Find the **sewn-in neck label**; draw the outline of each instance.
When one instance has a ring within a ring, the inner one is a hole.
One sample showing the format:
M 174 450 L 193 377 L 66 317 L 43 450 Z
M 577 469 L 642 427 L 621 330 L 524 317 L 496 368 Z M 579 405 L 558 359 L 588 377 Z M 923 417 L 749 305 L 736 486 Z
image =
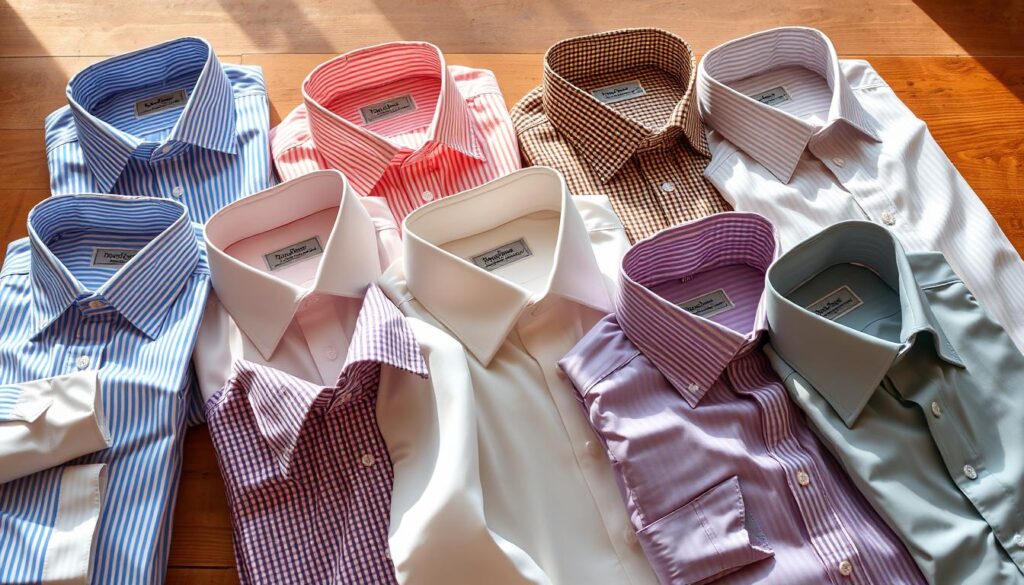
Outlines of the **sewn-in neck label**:
M 505 244 L 471 257 L 471 261 L 477 266 L 488 271 L 492 271 L 527 258 L 533 255 L 524 238 Z
M 863 305 L 863 302 L 848 286 L 844 285 L 821 298 L 806 307 L 810 311 L 823 318 L 835 321 L 839 318 Z
M 727 295 L 724 289 L 721 288 L 679 303 L 676 305 L 690 313 L 699 317 L 708 318 L 732 309 L 736 306 Z
M 395 97 L 365 106 L 359 109 L 360 114 L 365 125 L 378 121 L 398 116 L 416 111 L 417 107 L 412 96 L 408 94 Z
M 263 255 L 269 271 L 276 271 L 301 261 L 316 257 L 323 254 L 324 250 L 318 237 L 313 237 L 296 243 L 268 253 Z
M 606 104 L 611 104 L 645 96 L 646 92 L 638 79 L 631 81 L 610 85 L 591 90 L 591 94 L 599 101 Z
M 177 90 L 146 98 L 135 102 L 134 109 L 136 118 L 143 118 L 169 109 L 182 108 L 187 102 L 187 92 L 183 89 Z

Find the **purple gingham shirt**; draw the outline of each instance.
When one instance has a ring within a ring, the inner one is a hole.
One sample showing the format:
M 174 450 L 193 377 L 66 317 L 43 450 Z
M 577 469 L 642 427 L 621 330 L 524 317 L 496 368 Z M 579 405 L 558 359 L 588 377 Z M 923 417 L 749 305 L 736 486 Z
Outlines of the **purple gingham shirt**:
M 367 292 L 337 384 L 332 387 L 321 387 L 272 368 L 243 361 L 235 363 L 235 374 L 207 405 L 208 422 L 226 487 L 232 519 L 234 544 L 240 579 L 243 584 L 379 584 L 396 583 L 394 568 L 388 554 L 388 528 L 393 477 L 391 461 L 376 423 L 375 403 L 382 365 L 426 376 L 427 372 L 417 341 L 401 313 L 374 284 Z
M 560 363 L 579 392 L 592 424 L 608 450 L 639 540 L 662 583 L 772 583 L 897 584 L 925 582 L 904 547 L 869 506 L 805 424 L 761 350 L 766 327 L 762 299 L 765 272 L 776 255 L 776 235 L 769 221 L 755 214 L 723 213 L 666 230 L 637 244 L 623 259 L 615 313 L 600 321 Z

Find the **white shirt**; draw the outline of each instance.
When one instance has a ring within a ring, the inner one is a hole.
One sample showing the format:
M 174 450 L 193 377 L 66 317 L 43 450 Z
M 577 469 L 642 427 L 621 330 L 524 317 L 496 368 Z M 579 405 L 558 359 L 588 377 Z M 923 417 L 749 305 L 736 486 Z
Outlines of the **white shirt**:
M 240 359 L 272 367 L 316 384 L 331 385 L 337 382 L 366 289 L 402 251 L 397 226 L 384 203 L 358 198 L 340 172 L 318 171 L 278 185 L 224 207 L 207 222 L 205 233 L 213 287 L 200 328 L 193 359 L 204 402 L 220 390 L 231 375 L 234 362 Z
M 702 116 L 708 128 L 712 160 L 705 173 L 736 209 L 760 213 L 775 222 L 786 250 L 828 225 L 849 219 L 870 220 L 891 229 L 908 251 L 941 251 L 985 309 L 1007 330 L 1019 349 L 1024 347 L 1024 263 L 985 206 L 934 141 L 925 124 L 910 111 L 865 60 L 839 60 L 830 39 L 815 29 L 790 27 L 764 31 L 726 43 L 707 52 L 699 67 L 697 84 Z
M 55 466 L 110 446 L 110 435 L 100 399 L 101 383 L 96 369 L 79 372 L 17 384 L 0 385 L 0 484 Z
M 381 279 L 381 286 L 412 323 L 431 373 L 428 381 L 382 379 L 377 416 L 396 470 L 389 546 L 400 582 L 407 584 L 654 584 L 658 582 L 636 541 L 603 446 L 593 432 L 569 382 L 557 368 L 557 361 L 609 310 L 618 263 L 629 245 L 624 230 L 605 197 L 571 197 L 561 175 L 548 167 L 532 167 L 420 208 L 405 219 L 404 261 L 395 263 Z

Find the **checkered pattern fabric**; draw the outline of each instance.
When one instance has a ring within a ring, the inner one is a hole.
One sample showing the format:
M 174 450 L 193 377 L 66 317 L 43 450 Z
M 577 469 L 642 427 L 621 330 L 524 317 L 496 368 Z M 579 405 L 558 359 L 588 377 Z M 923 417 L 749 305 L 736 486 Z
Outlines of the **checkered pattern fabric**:
M 272 368 L 244 361 L 236 362 L 234 377 L 208 403 L 208 419 L 226 489 L 232 518 L 234 545 L 240 579 L 243 584 L 395 584 L 395 571 L 388 552 L 388 528 L 393 480 L 392 464 L 376 422 L 376 396 L 383 364 L 424 376 L 428 373 L 416 340 L 402 315 L 375 285 L 367 292 L 344 366 L 335 387 L 321 387 Z
M 545 57 L 543 82 L 513 107 L 511 114 L 526 164 L 550 166 L 562 171 L 575 194 L 607 194 L 633 242 L 680 223 L 730 209 L 728 204 L 702 174 L 711 158 L 698 111 L 694 85 L 696 70 L 693 52 L 681 38 L 659 29 L 627 29 L 565 40 L 551 47 Z M 633 98 L 598 100 L 597 90 L 618 87 L 635 82 Z

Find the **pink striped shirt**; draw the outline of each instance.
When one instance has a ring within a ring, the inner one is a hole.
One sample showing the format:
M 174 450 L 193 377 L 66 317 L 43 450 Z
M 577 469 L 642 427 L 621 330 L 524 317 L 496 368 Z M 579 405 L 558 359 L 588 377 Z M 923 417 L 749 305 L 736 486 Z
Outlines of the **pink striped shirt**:
M 271 148 L 276 170 L 284 181 L 315 170 L 332 168 L 344 172 L 359 195 L 383 197 L 398 221 L 422 204 L 471 188 L 521 168 L 519 150 L 507 108 L 492 71 L 447 65 L 439 48 L 427 42 L 394 42 L 356 50 L 321 64 L 308 75 L 302 86 L 303 104 L 297 107 L 271 133 Z
M 715 583 L 915 584 L 925 582 L 906 549 L 872 509 L 809 429 L 761 350 L 767 329 L 762 299 L 765 272 L 777 253 L 776 237 L 770 222 L 755 214 L 723 213 L 671 228 L 637 244 L 623 259 L 615 313 L 599 322 L 560 363 L 578 391 L 594 428 L 608 450 L 639 540 L 662 584 Z

